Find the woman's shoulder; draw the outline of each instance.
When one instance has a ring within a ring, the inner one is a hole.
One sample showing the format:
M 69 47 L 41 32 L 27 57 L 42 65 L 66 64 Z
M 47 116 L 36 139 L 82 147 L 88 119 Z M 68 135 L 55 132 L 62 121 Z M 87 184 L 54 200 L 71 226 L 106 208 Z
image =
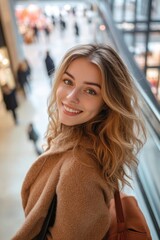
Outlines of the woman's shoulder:
M 72 152 L 71 150 L 66 153 L 65 154 L 65 160 L 64 160 L 60 170 L 60 176 L 59 180 L 58 189 L 64 190 L 64 188 L 73 188 L 71 189 L 77 188 L 82 189 L 88 191 L 95 191 L 105 196 L 106 202 L 108 202 L 111 197 L 111 193 L 107 182 L 103 175 L 103 173 L 100 167 L 99 166 L 91 156 L 84 150 L 79 152 L 79 151 L 80 150 Z
M 27 172 L 23 183 L 23 188 L 25 184 L 26 186 L 26 182 L 28 186 L 29 184 L 30 186 L 31 182 L 35 181 L 35 180 L 37 177 L 39 173 L 45 164 L 45 163 L 47 159 L 47 158 L 46 154 L 43 154 L 39 156 L 33 164 L 32 164 Z
M 76 167 L 80 167 L 88 169 L 93 169 L 91 170 L 98 169 L 96 170 L 100 169 L 100 166 L 97 159 L 96 159 L 90 154 L 88 150 L 80 147 L 78 147 L 74 149 L 69 149 L 68 151 L 64 152 L 65 160 L 63 164 L 64 165 L 68 165 Z
M 101 166 L 100 165 L 97 160 L 88 153 L 88 151 L 82 148 L 80 148 L 75 150 L 70 150 L 66 153 L 65 154 L 65 158 L 62 165 L 61 170 L 61 175 L 66 175 L 70 177 L 71 175 L 71 178 L 75 176 L 76 177 L 82 180 L 82 179 L 89 182 L 91 181 L 94 182 L 95 180 L 96 184 L 98 182 L 104 184 L 106 188 L 107 183 L 105 179 L 104 178 Z

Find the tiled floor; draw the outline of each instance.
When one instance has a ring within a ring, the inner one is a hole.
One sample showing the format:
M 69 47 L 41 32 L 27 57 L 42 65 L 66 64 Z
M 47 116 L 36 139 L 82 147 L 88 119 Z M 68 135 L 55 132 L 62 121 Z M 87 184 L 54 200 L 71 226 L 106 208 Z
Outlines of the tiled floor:
M 46 129 L 47 125 L 47 100 L 50 90 L 49 80 L 45 70 L 44 59 L 46 49 L 50 51 L 57 65 L 60 59 L 67 49 L 78 43 L 84 43 L 93 42 L 93 38 L 91 33 L 93 25 L 92 24 L 88 25 L 86 18 L 79 18 L 78 21 L 80 25 L 80 37 L 77 39 L 75 38 L 72 25 L 73 25 L 73 17 L 69 16 L 67 22 L 67 28 L 65 32 L 61 33 L 57 27 L 50 37 L 50 41 L 48 43 L 41 32 L 39 42 L 23 46 L 25 56 L 31 64 L 32 68 L 31 92 L 28 92 L 27 99 L 24 99 L 20 92 L 18 96 L 19 102 L 18 112 L 19 121 L 19 125 L 15 126 L 12 120 L 10 113 L 6 111 L 3 104 L 0 105 L 0 194 L 0 240 L 9 240 L 21 224 L 24 218 L 21 203 L 20 193 L 22 182 L 27 171 L 36 158 L 33 145 L 27 138 L 26 129 L 29 122 L 33 122 L 35 124 L 36 128 L 40 135 L 39 147 L 41 147 Z

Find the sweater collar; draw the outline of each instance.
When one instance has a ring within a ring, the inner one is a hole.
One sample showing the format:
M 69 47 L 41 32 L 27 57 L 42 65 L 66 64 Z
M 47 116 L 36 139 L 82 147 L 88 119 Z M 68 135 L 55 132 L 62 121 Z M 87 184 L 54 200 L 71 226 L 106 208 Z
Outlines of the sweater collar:
M 74 140 L 70 139 L 69 141 L 64 140 L 60 141 L 62 140 L 58 141 L 60 140 L 56 138 L 54 140 L 53 138 L 50 149 L 49 149 L 42 155 L 49 155 L 55 153 L 53 154 L 57 154 L 65 152 L 69 150 L 70 150 L 74 149 L 75 145 L 75 144 Z M 77 147 L 81 147 L 87 149 L 93 149 L 93 144 L 87 137 L 83 137 L 81 141 L 80 140 L 80 145 Z

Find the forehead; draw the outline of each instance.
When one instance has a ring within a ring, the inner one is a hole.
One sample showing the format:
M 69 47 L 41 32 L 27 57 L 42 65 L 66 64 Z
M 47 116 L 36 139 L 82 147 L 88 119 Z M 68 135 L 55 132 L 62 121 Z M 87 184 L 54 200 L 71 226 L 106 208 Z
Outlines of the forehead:
M 75 78 L 79 78 L 80 77 L 85 79 L 86 80 L 92 80 L 100 82 L 102 78 L 100 69 L 99 68 L 96 64 L 92 63 L 88 58 L 82 57 L 80 58 L 78 58 L 72 61 L 66 70 L 68 72 L 74 76 Z

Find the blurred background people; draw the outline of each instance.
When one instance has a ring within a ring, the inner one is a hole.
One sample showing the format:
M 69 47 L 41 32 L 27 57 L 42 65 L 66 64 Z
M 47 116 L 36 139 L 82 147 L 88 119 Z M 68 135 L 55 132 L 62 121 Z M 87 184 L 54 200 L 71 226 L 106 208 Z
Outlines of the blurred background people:
M 20 87 L 23 92 L 24 96 L 26 96 L 26 85 L 27 87 L 30 92 L 31 88 L 28 80 L 28 69 L 26 64 L 25 61 L 21 61 L 19 64 L 17 71 L 17 80 L 20 86 Z
M 56 25 L 56 20 L 54 15 L 52 14 L 51 16 L 53 27 L 57 26 Z
M 50 38 L 50 34 L 51 32 L 50 28 L 47 24 L 44 26 L 44 30 L 46 41 L 47 42 L 49 42 Z
M 62 14 L 59 15 L 59 16 L 60 30 L 63 31 L 66 29 L 66 23 L 63 17 L 62 18 Z
M 79 26 L 77 22 L 75 22 L 74 25 L 74 31 L 76 39 L 78 36 L 79 38 L 79 33 L 80 35 L 79 30 Z
M 37 155 L 40 155 L 42 153 L 38 147 L 37 143 L 39 138 L 39 135 L 34 126 L 33 123 L 29 123 L 27 130 L 28 138 L 30 140 L 33 142 L 35 151 Z
M 45 64 L 48 76 L 49 76 L 50 80 L 50 84 L 52 85 L 52 80 L 53 74 L 55 70 L 55 64 L 53 59 L 51 58 L 50 53 L 49 51 L 46 51 Z
M 31 81 L 31 75 L 32 71 L 29 61 L 26 59 L 24 59 L 25 65 L 26 63 L 26 68 L 27 80 Z
M 33 26 L 34 38 L 34 40 L 38 42 L 39 38 L 39 30 L 36 24 Z
M 7 83 L 2 86 L 2 91 L 3 99 L 5 104 L 6 110 L 11 111 L 12 113 L 13 118 L 16 125 L 18 124 L 18 119 L 16 111 L 16 109 L 18 106 L 18 104 L 16 96 L 16 88 L 12 89 L 11 89 Z

